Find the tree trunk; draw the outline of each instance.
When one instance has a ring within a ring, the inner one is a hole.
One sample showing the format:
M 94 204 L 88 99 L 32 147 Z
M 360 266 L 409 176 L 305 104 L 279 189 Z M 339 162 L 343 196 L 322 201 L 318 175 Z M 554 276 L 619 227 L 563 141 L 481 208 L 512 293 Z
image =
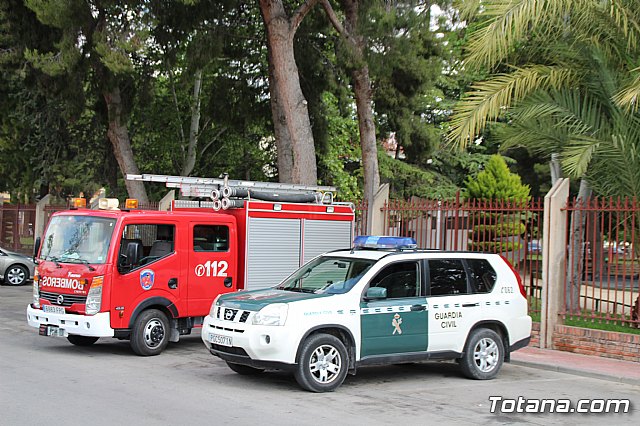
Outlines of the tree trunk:
M 372 227 L 374 198 L 380 186 L 380 182 L 376 133 L 376 129 L 373 117 L 372 101 L 372 89 L 368 66 L 365 59 L 365 42 L 358 32 L 358 18 L 359 0 L 346 0 L 342 2 L 345 14 L 345 21 L 344 30 L 350 35 L 347 39 L 350 43 L 356 66 L 352 71 L 352 75 L 357 111 L 364 176 L 364 198 L 368 206 L 367 232 L 371 232 Z
M 194 83 L 193 96 L 191 108 L 191 119 L 187 152 L 181 173 L 181 176 L 189 176 L 193 171 L 196 161 L 197 147 L 200 129 L 201 105 L 201 95 L 202 75 L 203 73 L 202 69 L 198 69 L 195 74 L 195 79 Z
M 354 82 L 354 93 L 356 101 L 362 156 L 362 160 L 364 172 L 364 196 L 365 200 L 368 204 L 368 211 L 367 232 L 371 232 L 371 222 L 374 216 L 372 211 L 374 198 L 380 185 L 379 167 L 377 155 L 377 145 L 375 124 L 373 119 L 371 82 L 370 82 L 368 66 L 364 65 L 361 69 L 354 70 L 352 74 Z
M 141 181 L 130 181 L 126 179 L 126 174 L 140 174 L 135 162 L 127 128 L 123 122 L 122 101 L 119 87 L 116 87 L 103 93 L 103 96 L 107 105 L 108 115 L 108 130 L 107 135 L 113 147 L 113 151 L 121 171 L 125 179 L 125 183 L 129 196 L 138 199 L 140 204 L 148 204 L 148 199 L 145 187 Z
M 317 184 L 317 171 L 315 149 L 307 105 L 300 86 L 298 69 L 295 61 L 293 44 L 295 32 L 300 20 L 315 1 L 308 0 L 301 8 L 305 7 L 302 14 L 297 12 L 293 21 L 288 17 L 281 0 L 259 0 L 260 7 L 266 30 L 269 65 L 269 82 L 272 111 L 278 156 L 278 165 L 281 182 L 288 182 L 312 185 Z
M 579 304 L 580 290 L 584 268 L 585 251 L 586 247 L 584 235 L 586 217 L 587 213 L 584 209 L 591 194 L 591 190 L 585 178 L 581 179 L 579 192 L 574 209 L 571 216 L 571 223 L 568 262 L 565 293 L 565 306 L 568 312 L 579 312 Z

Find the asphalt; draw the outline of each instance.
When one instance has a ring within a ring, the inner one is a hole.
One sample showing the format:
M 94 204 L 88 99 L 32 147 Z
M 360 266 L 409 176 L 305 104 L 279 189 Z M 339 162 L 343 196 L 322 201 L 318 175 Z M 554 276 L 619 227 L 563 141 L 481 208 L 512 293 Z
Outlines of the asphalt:
M 511 363 L 513 364 L 594 378 L 636 385 L 640 385 L 640 363 L 636 362 L 573 353 L 569 352 L 531 347 L 527 347 L 511 353 Z

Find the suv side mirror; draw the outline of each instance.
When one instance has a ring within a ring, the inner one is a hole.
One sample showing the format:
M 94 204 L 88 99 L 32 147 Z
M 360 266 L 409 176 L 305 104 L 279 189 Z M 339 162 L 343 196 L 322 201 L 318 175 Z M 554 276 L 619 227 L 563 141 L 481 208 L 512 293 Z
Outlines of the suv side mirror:
M 365 298 L 369 300 L 384 299 L 388 298 L 387 297 L 387 289 L 383 287 L 371 287 L 367 289 L 367 290 Z

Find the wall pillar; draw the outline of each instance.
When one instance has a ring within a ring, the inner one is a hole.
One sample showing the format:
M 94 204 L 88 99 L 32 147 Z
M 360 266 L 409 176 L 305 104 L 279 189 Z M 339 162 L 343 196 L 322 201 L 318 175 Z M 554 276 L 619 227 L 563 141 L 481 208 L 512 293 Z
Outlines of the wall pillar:
M 389 184 L 387 183 L 381 185 L 375 195 L 373 202 L 369 205 L 368 212 L 367 231 L 367 235 L 385 235 L 386 231 L 385 226 L 385 214 L 382 209 L 389 198 Z
M 568 216 L 565 209 L 569 194 L 569 179 L 559 178 L 544 198 L 544 209 L 542 251 L 542 297 L 540 335 L 540 348 L 552 348 L 553 344 L 552 338 L 555 327 L 559 320 L 559 314 L 564 302 L 564 291 L 566 264 L 566 236 L 568 225 Z
M 46 218 L 45 213 L 45 207 L 51 204 L 52 198 L 51 194 L 47 194 L 36 204 L 36 208 L 34 228 L 34 242 L 36 237 L 42 237 L 44 232 L 45 222 Z

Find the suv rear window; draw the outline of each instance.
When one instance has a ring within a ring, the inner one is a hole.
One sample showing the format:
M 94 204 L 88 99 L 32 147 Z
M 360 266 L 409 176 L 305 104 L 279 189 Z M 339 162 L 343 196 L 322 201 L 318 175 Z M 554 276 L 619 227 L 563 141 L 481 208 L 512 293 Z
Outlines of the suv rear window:
M 467 263 L 471 277 L 471 285 L 475 293 L 488 293 L 492 291 L 497 279 L 497 274 L 488 261 L 484 259 L 467 259 Z
M 461 259 L 429 259 L 429 273 L 430 293 L 432 296 L 468 294 L 467 279 L 467 275 Z

